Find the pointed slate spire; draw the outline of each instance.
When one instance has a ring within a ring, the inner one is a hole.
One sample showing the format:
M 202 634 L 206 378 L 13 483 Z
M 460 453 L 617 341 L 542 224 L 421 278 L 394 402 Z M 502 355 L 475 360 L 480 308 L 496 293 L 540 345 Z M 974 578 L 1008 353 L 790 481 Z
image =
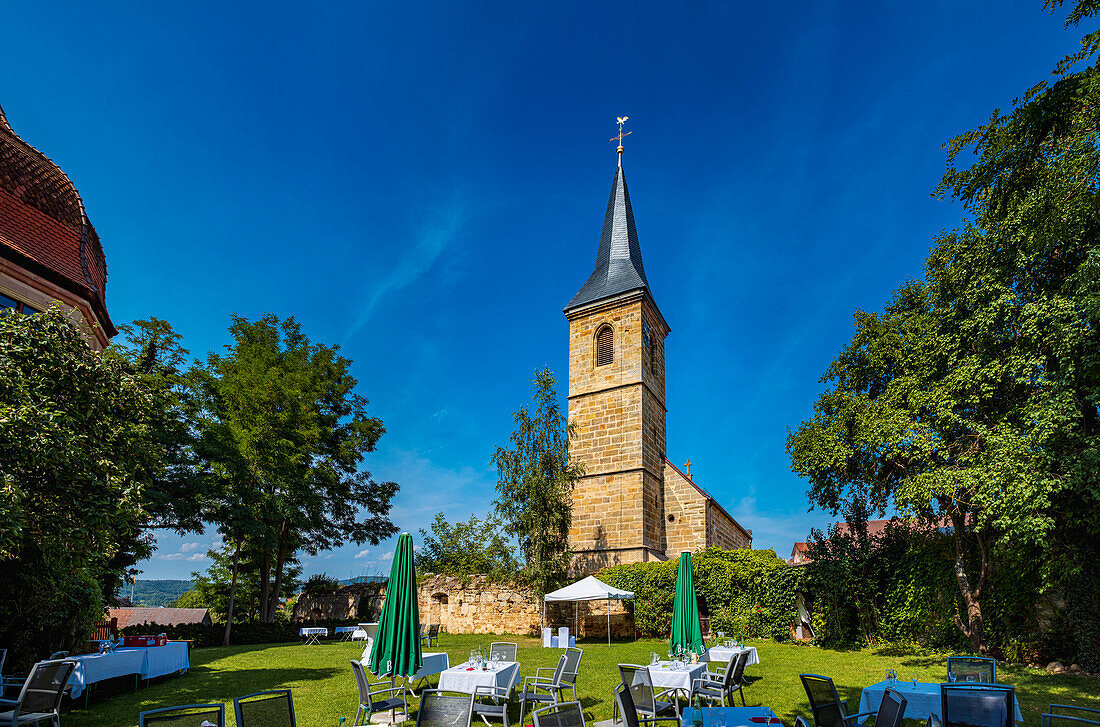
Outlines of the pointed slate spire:
M 635 290 L 648 290 L 648 283 L 646 279 L 635 227 L 635 223 L 621 161 L 614 180 L 606 212 L 594 270 L 590 277 L 564 309 L 566 313 L 575 308 Z

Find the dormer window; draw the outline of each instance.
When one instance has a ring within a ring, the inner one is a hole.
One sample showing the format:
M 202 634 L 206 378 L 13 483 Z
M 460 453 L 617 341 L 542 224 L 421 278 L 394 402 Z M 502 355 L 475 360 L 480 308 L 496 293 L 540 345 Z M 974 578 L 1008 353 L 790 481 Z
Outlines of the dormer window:
M 596 366 L 602 366 L 612 364 L 614 360 L 613 343 L 613 330 L 610 325 L 604 324 L 598 331 L 596 335 Z

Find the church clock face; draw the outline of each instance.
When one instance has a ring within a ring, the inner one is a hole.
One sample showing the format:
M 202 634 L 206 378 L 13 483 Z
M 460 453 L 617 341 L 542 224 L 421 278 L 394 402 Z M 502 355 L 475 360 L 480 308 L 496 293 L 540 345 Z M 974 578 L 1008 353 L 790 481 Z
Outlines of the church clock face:
M 642 333 L 643 345 L 648 348 L 651 344 L 651 338 L 650 331 L 648 326 L 647 321 L 643 320 L 642 325 Z

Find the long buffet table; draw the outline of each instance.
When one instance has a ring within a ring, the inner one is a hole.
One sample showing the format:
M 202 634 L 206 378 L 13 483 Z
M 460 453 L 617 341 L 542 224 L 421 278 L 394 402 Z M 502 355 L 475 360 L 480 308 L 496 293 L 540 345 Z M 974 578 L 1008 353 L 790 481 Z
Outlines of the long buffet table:
M 155 647 L 121 647 L 109 653 L 81 655 L 67 658 L 77 663 L 69 680 L 71 698 L 78 698 L 95 683 L 123 676 L 135 675 L 135 689 L 137 679 L 145 680 L 187 671 L 189 664 L 188 644 L 184 642 L 170 642 L 163 646 Z

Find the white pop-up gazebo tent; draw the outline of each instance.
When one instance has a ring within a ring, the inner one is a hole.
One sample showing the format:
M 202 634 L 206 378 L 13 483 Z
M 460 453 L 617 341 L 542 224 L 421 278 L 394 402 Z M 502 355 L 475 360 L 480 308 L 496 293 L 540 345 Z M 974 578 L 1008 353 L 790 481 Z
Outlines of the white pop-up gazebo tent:
M 609 586 L 593 576 L 589 576 L 581 580 L 545 595 L 542 621 L 545 622 L 545 602 L 606 600 L 608 605 L 607 626 L 608 643 L 610 646 L 610 600 L 626 600 L 634 598 L 634 593 Z

